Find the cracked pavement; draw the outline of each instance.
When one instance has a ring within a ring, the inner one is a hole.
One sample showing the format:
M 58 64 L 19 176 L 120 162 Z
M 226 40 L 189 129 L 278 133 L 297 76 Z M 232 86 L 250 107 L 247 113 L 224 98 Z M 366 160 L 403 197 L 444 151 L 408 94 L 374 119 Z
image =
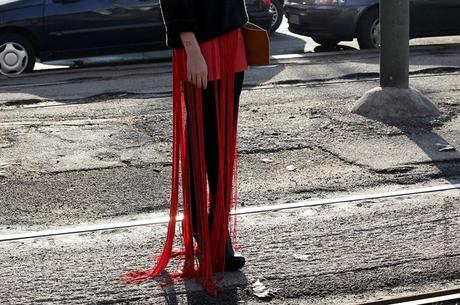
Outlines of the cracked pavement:
M 123 285 L 117 282 L 122 272 L 152 265 L 148 258 L 155 249 L 160 249 L 166 230 L 166 226 L 146 227 L 13 242 L 3 244 L 0 259 L 0 274 L 5 289 L 0 291 L 0 298 L 11 304 L 232 304 L 357 304 L 368 300 L 401 295 L 408 292 L 446 289 L 460 286 L 458 263 L 460 259 L 458 243 L 460 211 L 459 206 L 460 192 L 456 190 L 437 194 L 406 196 L 398 200 L 384 199 L 338 205 L 326 205 L 298 210 L 266 213 L 238 217 L 241 250 L 247 258 L 247 265 L 242 272 L 226 273 L 224 281 L 220 282 L 220 294 L 216 297 L 206 296 L 194 281 L 160 287 L 167 277 L 137 285 Z M 253 292 L 256 283 L 261 283 L 269 296 L 260 299 Z M 173 261 L 167 270 L 173 271 L 180 265 Z
M 459 45 L 416 48 L 412 51 L 411 84 L 439 105 L 442 114 L 439 119 L 407 122 L 401 126 L 372 121 L 350 113 L 351 106 L 368 90 L 378 86 L 378 53 L 370 52 L 279 59 L 273 66 L 248 70 L 241 99 L 238 136 L 239 146 L 239 201 L 241 206 L 267 205 L 317 198 L 327 198 L 456 182 L 460 180 L 460 115 L 460 58 Z M 165 63 L 84 69 L 67 72 L 45 72 L 8 80 L 0 85 L 0 234 L 100 223 L 144 219 L 166 211 L 169 203 L 171 132 L 170 64 Z M 457 190 L 444 193 L 311 208 L 285 212 L 274 212 L 239 217 L 239 241 L 249 262 L 243 272 L 229 275 L 219 298 L 205 301 L 211 304 L 257 304 L 263 301 L 253 295 L 252 286 L 258 279 L 271 290 L 270 304 L 351 304 L 384 296 L 402 294 L 416 290 L 458 286 L 459 194 Z M 12 304 L 117 304 L 202 304 L 203 295 L 193 283 L 160 289 L 156 282 L 126 287 L 114 283 L 118 272 L 137 266 L 145 266 L 147 255 L 160 247 L 165 228 L 146 227 L 9 243 L 3 243 L 0 256 L 1 298 Z
M 326 84 L 312 88 L 301 86 L 286 86 L 252 87 L 244 90 L 241 97 L 239 131 L 239 196 L 241 205 L 267 204 L 358 192 L 368 192 L 375 189 L 428 182 L 434 179 L 458 179 L 460 170 L 460 154 L 456 149 L 439 151 L 441 145 L 460 146 L 458 108 L 459 72 L 443 72 L 411 77 L 411 84 L 423 92 L 440 106 L 442 114 L 439 120 L 409 123 L 403 126 L 393 126 L 351 114 L 349 110 L 362 93 L 378 85 L 377 79 Z M 171 97 L 146 97 L 142 98 L 114 97 L 54 106 L 41 105 L 17 107 L 4 107 L 0 114 L 1 146 L 0 173 L 0 189 L 3 194 L 0 217 L 2 229 L 9 230 L 28 225 L 43 227 L 75 224 L 116 216 L 135 215 L 140 212 L 151 212 L 167 208 L 169 197 L 171 142 Z M 305 72 L 306 66 L 296 65 L 294 76 Z M 248 79 L 252 79 L 258 71 L 248 71 Z M 293 172 L 285 169 L 290 165 L 297 167 Z M 271 158 L 274 162 L 264 163 L 262 158 Z

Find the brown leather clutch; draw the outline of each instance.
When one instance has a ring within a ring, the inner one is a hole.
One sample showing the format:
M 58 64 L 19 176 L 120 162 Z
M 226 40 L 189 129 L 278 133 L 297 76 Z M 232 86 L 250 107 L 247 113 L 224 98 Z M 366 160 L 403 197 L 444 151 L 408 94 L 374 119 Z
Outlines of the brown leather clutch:
M 270 62 L 270 44 L 269 37 L 267 31 L 260 27 L 252 23 L 247 23 L 242 26 L 242 31 L 244 39 L 246 54 L 247 61 L 248 65 L 268 65 Z

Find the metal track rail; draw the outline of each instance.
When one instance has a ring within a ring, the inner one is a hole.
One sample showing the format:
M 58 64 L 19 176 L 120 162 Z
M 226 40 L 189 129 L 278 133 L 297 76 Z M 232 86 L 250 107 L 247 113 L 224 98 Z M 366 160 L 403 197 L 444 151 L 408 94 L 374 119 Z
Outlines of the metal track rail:
M 242 208 L 232 212 L 232 215 L 244 215 L 302 208 L 325 205 L 342 204 L 358 201 L 398 197 L 412 195 L 432 193 L 460 189 L 460 183 L 458 184 L 449 184 L 420 188 L 395 191 L 370 194 L 364 194 L 348 196 L 337 198 L 300 201 L 300 202 Z M 34 238 L 39 238 L 91 232 L 118 229 L 165 224 L 169 223 L 169 216 L 160 216 L 152 219 L 124 222 L 100 224 L 77 227 L 68 227 L 60 229 L 29 232 L 0 236 L 0 242 L 16 241 Z M 176 218 L 177 221 L 181 221 L 184 215 L 178 215 Z
M 460 300 L 460 288 L 457 289 L 438 291 L 431 293 L 409 296 L 398 298 L 389 299 L 372 302 L 364 303 L 360 305 L 423 305 L 436 304 L 438 305 L 448 301 L 451 305 L 451 301 Z M 460 304 L 460 301 L 457 303 Z

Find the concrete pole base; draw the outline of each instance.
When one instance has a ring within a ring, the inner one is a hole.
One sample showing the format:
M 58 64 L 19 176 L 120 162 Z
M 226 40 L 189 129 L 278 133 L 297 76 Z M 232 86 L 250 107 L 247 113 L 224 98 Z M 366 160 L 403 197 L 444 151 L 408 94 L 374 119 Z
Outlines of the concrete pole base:
M 363 97 L 359 99 L 352 109 L 352 112 L 373 119 L 384 121 L 399 121 L 408 118 L 414 118 L 435 117 L 439 116 L 439 110 L 436 105 L 423 95 L 422 93 L 415 89 L 384 87 L 386 88 L 378 87 L 365 93 Z

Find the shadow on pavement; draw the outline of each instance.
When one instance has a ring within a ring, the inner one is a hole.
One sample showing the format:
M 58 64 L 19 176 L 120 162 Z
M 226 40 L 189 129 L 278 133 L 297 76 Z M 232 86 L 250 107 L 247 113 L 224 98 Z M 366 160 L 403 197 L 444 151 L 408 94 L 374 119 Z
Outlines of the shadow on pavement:
M 460 152 L 447 140 L 435 132 L 432 122 L 437 122 L 437 120 L 432 118 L 428 118 L 424 119 L 414 119 L 411 124 L 405 124 L 382 120 L 380 121 L 383 123 L 397 128 L 403 132 L 405 136 L 413 142 L 428 156 L 431 161 L 425 162 L 434 166 L 439 170 L 438 176 L 443 178 L 450 183 L 458 183 L 458 179 L 460 176 Z M 443 124 L 440 120 L 439 124 Z M 448 177 L 456 177 L 453 179 Z
M 169 305 L 174 305 L 183 304 L 183 301 L 190 305 L 216 305 L 220 304 L 233 305 L 238 305 L 238 290 L 246 287 L 248 283 L 245 274 L 242 272 L 226 272 L 224 279 L 219 283 L 218 281 L 219 289 L 217 296 L 213 296 L 206 294 L 200 285 L 192 279 L 184 281 L 185 293 L 186 300 L 182 300 L 183 296 L 183 292 L 178 292 L 174 284 L 170 284 L 163 287 L 165 303 Z M 166 277 L 171 281 L 171 278 Z
M 313 49 L 315 53 L 333 52 L 340 51 L 350 51 L 354 50 L 356 51 L 360 50 L 349 46 L 343 45 L 338 44 L 337 46 L 331 47 L 323 45 L 319 45 L 317 46 Z
M 410 46 L 409 62 L 410 66 L 438 66 L 443 67 L 447 66 L 458 67 L 458 55 L 460 52 L 460 43 L 449 43 L 451 44 L 427 45 L 418 45 Z M 347 57 L 347 61 L 368 64 L 379 64 L 380 53 L 379 50 L 374 50 L 371 49 L 360 51 L 362 53 L 343 53 L 343 55 L 352 54 L 359 54 L 362 56 L 353 56 Z M 346 51 L 345 49 L 341 51 Z
M 306 44 L 305 40 L 291 35 L 278 32 L 276 32 L 270 35 L 271 47 L 271 55 L 275 55 L 291 53 L 304 53 Z
M 455 180 L 447 178 L 460 175 L 460 152 L 444 138 L 436 133 L 432 129 L 428 130 L 424 133 L 417 133 L 403 127 L 404 128 L 400 128 L 410 140 L 411 139 L 433 162 L 431 163 L 438 168 L 441 177 L 447 177 L 446 180 L 452 184 L 458 182 Z M 439 157 L 440 154 L 447 154 L 444 158 Z

